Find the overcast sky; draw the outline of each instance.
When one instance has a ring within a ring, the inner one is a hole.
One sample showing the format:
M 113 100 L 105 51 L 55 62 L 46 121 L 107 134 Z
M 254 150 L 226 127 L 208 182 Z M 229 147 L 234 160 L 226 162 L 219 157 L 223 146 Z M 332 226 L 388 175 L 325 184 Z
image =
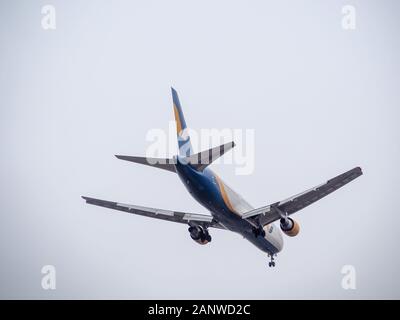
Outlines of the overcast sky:
M 399 1 L 227 1 L 9 1 L 1 1 L 0 16 L 0 138 L 2 149 L 0 160 L 0 298 L 158 298 L 183 299 L 216 298 L 264 299 L 285 298 L 400 298 L 399 208 L 397 203 L 400 183 L 399 74 L 400 38 L 398 34 L 400 5 Z M 167 130 L 173 115 L 170 86 L 178 89 L 188 125 L 193 129 L 212 128 L 252 129 L 255 133 L 255 169 L 252 175 L 235 175 L 235 165 L 212 165 L 216 172 L 255 207 L 267 205 L 307 189 L 356 166 L 362 166 L 364 175 L 333 194 L 295 214 L 302 230 L 297 238 L 285 238 L 284 250 L 277 257 L 277 267 L 270 269 L 265 254 L 236 234 L 221 230 L 210 230 L 214 240 L 207 246 L 200 246 L 190 239 L 186 226 L 127 214 L 85 204 L 80 195 L 159 208 L 201 213 L 207 213 L 186 191 L 177 176 L 172 173 L 117 160 L 113 154 L 144 155 L 149 143 L 145 136 L 152 127 Z M 43 290 L 41 269 L 45 264 L 56 267 L 56 290 Z M 52 4 L 56 10 L 56 30 L 42 29 L 42 5 Z M 353 265 L 356 271 L 356 290 L 344 290 L 341 285 L 343 265 Z M 342 29 L 342 7 L 349 4 L 356 8 L 356 29 Z

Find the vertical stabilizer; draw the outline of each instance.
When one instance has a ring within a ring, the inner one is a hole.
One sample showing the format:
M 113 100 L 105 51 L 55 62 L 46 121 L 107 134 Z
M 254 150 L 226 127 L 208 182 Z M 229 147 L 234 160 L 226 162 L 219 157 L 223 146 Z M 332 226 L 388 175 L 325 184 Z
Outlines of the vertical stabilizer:
M 182 110 L 178 95 L 175 89 L 171 87 L 173 101 L 173 105 L 176 124 L 177 136 L 179 151 L 179 155 L 186 157 L 190 156 L 193 152 L 190 140 L 190 137 L 188 133 L 188 129 L 186 123 Z

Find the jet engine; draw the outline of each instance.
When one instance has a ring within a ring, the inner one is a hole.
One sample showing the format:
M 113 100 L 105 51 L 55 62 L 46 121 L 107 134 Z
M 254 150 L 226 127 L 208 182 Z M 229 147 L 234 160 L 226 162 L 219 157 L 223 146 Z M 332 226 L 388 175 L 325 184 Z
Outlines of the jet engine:
M 285 217 L 280 219 L 280 227 L 283 232 L 288 236 L 292 237 L 297 236 L 300 230 L 300 225 L 294 220 L 288 217 Z
M 210 240 L 212 239 L 207 229 L 199 225 L 195 225 L 197 226 L 190 226 L 188 229 L 189 232 L 192 239 L 198 243 L 202 245 L 204 245 L 212 241 Z

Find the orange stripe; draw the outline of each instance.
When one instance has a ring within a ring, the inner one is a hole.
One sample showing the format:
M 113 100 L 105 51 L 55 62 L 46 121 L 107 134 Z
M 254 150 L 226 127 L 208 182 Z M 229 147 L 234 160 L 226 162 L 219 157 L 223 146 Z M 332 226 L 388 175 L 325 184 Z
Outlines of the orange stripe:
M 218 184 L 222 197 L 224 201 L 224 202 L 231 211 L 237 214 L 236 210 L 233 207 L 230 201 L 226 192 L 224 184 L 219 177 L 215 175 L 216 180 Z
M 174 112 L 176 123 L 177 135 L 180 135 L 182 131 L 182 126 L 178 110 L 175 104 L 174 105 Z

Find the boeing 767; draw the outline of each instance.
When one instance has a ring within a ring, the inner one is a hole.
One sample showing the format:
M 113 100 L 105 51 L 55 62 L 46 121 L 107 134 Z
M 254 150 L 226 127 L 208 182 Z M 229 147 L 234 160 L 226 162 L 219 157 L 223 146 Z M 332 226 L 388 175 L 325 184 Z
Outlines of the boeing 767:
M 209 168 L 209 164 L 235 146 L 234 141 L 196 154 L 193 153 L 186 123 L 177 93 L 172 87 L 173 106 L 176 124 L 179 153 L 172 158 L 156 158 L 116 155 L 116 158 L 169 171 L 178 175 L 185 187 L 194 198 L 212 214 L 212 215 L 183 212 L 152 208 L 102 200 L 88 197 L 82 197 L 87 203 L 139 215 L 185 224 L 189 226 L 188 230 L 192 239 L 200 244 L 204 245 L 212 241 L 208 229 L 213 228 L 224 229 L 238 233 L 264 252 L 270 257 L 269 266 L 275 267 L 274 256 L 283 249 L 283 234 L 293 237 L 299 233 L 300 227 L 291 215 L 333 192 L 361 175 L 362 171 L 360 167 L 356 167 L 321 184 L 301 193 L 286 199 L 255 209 Z M 279 228 L 273 223 L 279 220 Z

